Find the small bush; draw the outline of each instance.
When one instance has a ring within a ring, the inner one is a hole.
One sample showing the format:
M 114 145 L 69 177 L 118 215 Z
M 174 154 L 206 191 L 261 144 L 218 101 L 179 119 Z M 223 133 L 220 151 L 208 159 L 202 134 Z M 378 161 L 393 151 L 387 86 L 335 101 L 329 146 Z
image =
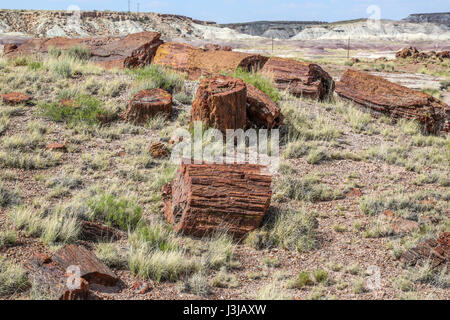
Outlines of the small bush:
M 321 269 L 316 269 L 318 270 L 314 270 L 313 274 L 314 278 L 317 283 L 325 283 L 328 278 L 328 274 L 325 270 Z
M 258 300 L 292 300 L 293 298 L 290 294 L 281 288 L 278 281 L 272 281 L 272 282 L 260 288 L 256 294 L 255 299 Z
M 107 266 L 119 269 L 127 268 L 127 258 L 124 253 L 120 250 L 116 244 L 110 243 L 101 243 L 97 245 L 96 251 L 96 255 L 99 259 L 101 261 L 107 265 Z
M 300 272 L 297 277 L 291 280 L 288 284 L 288 288 L 295 289 L 301 289 L 305 287 L 306 286 L 313 284 L 312 280 L 311 280 L 309 272 L 303 271 L 305 272 Z
M 212 283 L 214 287 L 225 288 L 235 288 L 239 286 L 239 283 L 235 275 L 232 274 L 228 272 L 227 271 L 225 267 L 222 267 L 220 271 L 213 279 Z
M 15 244 L 17 240 L 17 236 L 16 232 L 12 231 L 0 231 L 0 249 L 3 245 L 4 246 L 14 245 Z
M 171 93 L 175 93 L 181 91 L 184 86 L 184 79 L 180 75 L 176 73 L 166 69 L 158 65 L 151 64 L 143 68 L 129 69 L 128 73 L 135 75 L 136 80 L 140 83 L 146 86 L 138 89 L 147 89 L 160 88 L 165 90 Z
M 47 117 L 57 122 L 66 122 L 72 127 L 80 123 L 85 123 L 89 125 L 99 124 L 99 117 L 105 115 L 105 112 L 101 105 L 100 101 L 93 97 L 85 95 L 81 95 L 76 99 L 75 106 L 62 106 L 58 103 L 42 104 L 39 106 L 43 116 Z
M 14 205 L 19 203 L 20 202 L 20 198 L 18 194 L 7 189 L 0 184 L 0 208 L 5 207 L 10 205 Z
M 193 275 L 185 281 L 181 282 L 179 287 L 180 291 L 180 292 L 189 293 L 199 296 L 204 297 L 206 297 L 211 294 L 212 290 L 211 286 L 210 286 L 206 277 L 203 273 L 196 273 Z
M 4 257 L 0 257 L 0 297 L 6 297 L 29 289 L 30 283 L 27 277 L 26 271 L 20 266 L 7 261 Z
M 81 60 L 87 60 L 90 58 L 91 54 L 88 48 L 81 46 L 74 46 L 62 53 L 70 57 Z
M 184 92 L 179 92 L 174 95 L 173 98 L 179 102 L 185 105 L 189 105 L 192 104 L 192 100 L 193 98 Z
M 255 72 L 249 72 L 245 71 L 241 68 L 238 68 L 231 76 L 242 79 L 245 82 L 250 84 L 254 86 L 265 93 L 276 103 L 281 99 L 281 94 L 278 89 L 275 88 L 271 80 Z

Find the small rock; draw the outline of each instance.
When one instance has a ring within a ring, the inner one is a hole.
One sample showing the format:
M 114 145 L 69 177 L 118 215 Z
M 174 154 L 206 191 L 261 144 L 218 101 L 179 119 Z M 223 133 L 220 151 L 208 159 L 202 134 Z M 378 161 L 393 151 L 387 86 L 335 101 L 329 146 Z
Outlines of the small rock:
M 54 151 L 59 151 L 66 152 L 67 150 L 66 144 L 64 143 L 52 143 L 48 145 L 47 145 L 45 149 L 47 150 Z
M 145 294 L 150 291 L 152 290 L 152 288 L 149 282 L 137 282 L 132 285 L 133 290 L 138 294 Z
M 4 102 L 11 105 L 15 105 L 29 102 L 31 99 L 31 97 L 25 94 L 18 92 L 10 92 L 12 93 L 3 94 L 2 97 Z
M 149 150 L 149 151 L 155 159 L 156 158 L 162 158 L 167 156 L 169 152 L 169 151 L 165 144 L 164 144 L 160 142 L 154 142 L 156 143 L 151 144 Z

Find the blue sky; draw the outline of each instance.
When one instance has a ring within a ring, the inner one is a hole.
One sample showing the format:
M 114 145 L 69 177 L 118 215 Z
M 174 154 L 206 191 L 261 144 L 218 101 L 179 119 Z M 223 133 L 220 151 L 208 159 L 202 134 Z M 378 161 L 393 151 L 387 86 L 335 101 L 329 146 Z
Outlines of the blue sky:
M 138 2 L 140 6 L 140 11 L 146 11 L 179 14 L 199 19 L 216 21 L 220 23 L 233 22 L 241 22 L 261 20 L 309 20 L 332 21 L 369 17 L 366 11 L 370 5 L 379 5 L 381 18 L 388 19 L 401 19 L 412 13 L 437 12 L 450 12 L 450 0 L 340 0 L 222 0 L 218 1 L 206 0 L 130 0 L 132 10 L 136 11 Z M 76 5 L 83 10 L 103 10 L 126 11 L 128 7 L 128 0 L 48 0 L 44 1 L 28 0 L 0 0 L 0 9 L 45 9 L 62 10 L 66 9 L 71 5 Z

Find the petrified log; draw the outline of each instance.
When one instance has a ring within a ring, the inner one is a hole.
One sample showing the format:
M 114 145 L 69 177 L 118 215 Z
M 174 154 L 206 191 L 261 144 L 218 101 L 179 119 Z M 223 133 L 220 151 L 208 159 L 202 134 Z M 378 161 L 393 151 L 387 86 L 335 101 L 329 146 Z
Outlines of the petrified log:
M 122 232 L 117 229 L 98 223 L 89 221 L 81 220 L 81 238 L 88 241 L 116 240 L 121 239 L 123 236 Z
M 273 80 L 275 87 L 281 90 L 288 90 L 292 95 L 307 97 L 321 100 L 329 96 L 334 91 L 334 82 L 331 76 L 318 65 L 294 60 L 275 57 L 271 57 L 260 71 L 260 73 Z
M 123 119 L 134 123 L 144 123 L 154 116 L 158 114 L 167 115 L 165 116 L 170 117 L 172 110 L 172 98 L 171 94 L 159 88 L 148 90 L 142 90 L 135 94 L 131 99 L 127 110 L 122 116 Z
M 407 251 L 402 255 L 402 259 L 404 263 L 410 266 L 420 265 L 425 263 L 430 262 L 433 268 L 441 268 L 448 267 L 449 260 L 450 256 L 450 232 L 444 232 L 436 239 L 430 239 L 420 242 L 416 247 L 412 248 Z
M 67 287 L 68 279 L 70 283 L 69 276 L 59 264 L 54 262 L 51 258 L 44 255 L 39 255 L 37 254 L 26 263 L 25 267 L 28 269 L 30 278 L 33 286 L 37 286 L 36 290 L 40 291 L 44 294 L 48 295 L 50 299 L 65 300 L 85 300 L 91 297 L 89 290 L 89 284 L 85 279 L 81 279 L 79 288 L 75 289 L 70 289 Z
M 81 272 L 80 276 L 91 284 L 98 284 L 106 286 L 114 286 L 119 280 L 117 276 L 92 253 L 83 247 L 74 245 L 67 245 L 54 253 L 52 260 L 56 262 L 64 268 L 64 270 L 70 266 L 78 266 Z
M 342 97 L 353 101 L 358 104 L 369 108 L 374 111 L 388 114 L 396 118 L 401 117 L 409 119 L 414 119 L 421 123 L 428 132 L 437 132 L 443 130 L 450 118 L 450 111 L 449 106 L 429 95 L 391 82 L 383 78 L 354 70 L 348 69 L 337 84 L 336 89 L 337 94 Z
M 147 31 L 128 35 L 123 37 L 85 38 L 68 38 L 62 37 L 38 39 L 30 39 L 21 44 L 14 49 L 10 47 L 4 53 L 9 57 L 14 57 L 22 55 L 43 54 L 47 54 L 51 47 L 66 50 L 77 45 L 89 49 L 91 55 L 90 60 L 95 63 L 107 68 L 141 67 L 151 63 L 155 54 L 157 47 L 164 42 L 160 38 L 160 34 L 156 32 L 147 32 Z
M 269 207 L 272 193 L 271 188 L 271 175 L 264 173 L 264 166 L 247 164 L 182 164 L 172 184 L 164 186 L 163 190 L 165 214 L 168 221 L 174 225 L 175 230 L 196 236 L 201 236 L 214 233 L 218 231 L 225 230 L 237 238 L 241 238 L 253 230 L 259 227 Z
M 30 101 L 31 99 L 31 97 L 23 93 L 19 92 L 10 92 L 12 93 L 3 94 L 2 97 L 4 103 L 12 105 L 18 105 L 16 104 L 26 103 Z
M 250 84 L 246 84 L 247 90 L 247 126 L 250 127 L 265 128 L 270 129 L 278 126 L 282 123 L 283 117 L 281 113 L 281 110 L 273 100 L 266 94 L 252 85 Z
M 267 58 L 259 55 L 237 52 L 218 50 L 207 51 L 190 45 L 181 43 L 167 42 L 160 46 L 156 52 L 154 63 L 171 68 L 180 72 L 186 73 L 190 79 L 195 80 L 202 76 L 218 75 L 224 72 L 233 72 L 240 68 L 247 71 L 257 70 L 261 68 L 267 60 Z
M 413 56 L 419 54 L 419 51 L 414 47 L 406 47 L 396 53 L 396 58 L 405 58 Z
M 193 103 L 191 111 L 191 122 L 200 121 L 209 127 L 213 127 L 220 130 L 225 134 L 227 129 L 244 129 L 246 125 L 246 106 L 247 92 L 245 83 L 240 79 L 228 77 L 220 76 L 219 77 L 203 79 L 197 91 L 196 97 Z

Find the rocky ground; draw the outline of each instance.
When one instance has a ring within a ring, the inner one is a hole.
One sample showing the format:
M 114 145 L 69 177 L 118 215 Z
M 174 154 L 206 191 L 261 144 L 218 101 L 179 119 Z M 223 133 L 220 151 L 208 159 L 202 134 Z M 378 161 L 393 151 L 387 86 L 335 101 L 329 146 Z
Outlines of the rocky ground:
M 177 128 L 188 128 L 193 89 L 197 84 L 165 71 L 158 76 L 151 72 L 107 71 L 82 61 L 73 62 L 65 67 L 58 58 L 40 61 L 0 58 L 0 94 L 18 90 L 32 96 L 32 103 L 11 106 L 3 102 L 0 106 L 0 244 L 0 297 L 4 299 L 51 299 L 51 294 L 40 287 L 23 271 L 29 259 L 37 253 L 50 255 L 67 243 L 75 243 L 91 250 L 123 281 L 116 288 L 92 287 L 96 296 L 104 299 L 449 299 L 449 275 L 446 268 L 434 269 L 428 264 L 410 268 L 403 263 L 402 254 L 425 239 L 436 238 L 441 233 L 449 230 L 449 168 L 450 142 L 448 136 L 424 135 L 416 123 L 409 121 L 395 122 L 388 117 L 375 118 L 351 104 L 337 98 L 321 103 L 283 93 L 279 103 L 285 116 L 287 135 L 282 139 L 280 168 L 273 181 L 273 196 L 269 216 L 280 216 L 275 225 L 270 220 L 238 244 L 225 235 L 200 239 L 175 234 L 163 219 L 161 186 L 173 178 L 176 167 L 167 158 L 157 159 L 148 150 L 153 141 L 167 143 Z M 137 90 L 156 85 L 167 84 L 175 99 L 175 109 L 170 120 L 158 117 L 139 127 L 118 119 Z M 97 242 L 83 240 L 72 218 L 75 214 L 97 219 L 110 212 L 142 216 L 146 227 L 122 228 L 125 236 L 121 240 Z M 439 83 L 448 79 L 448 66 L 441 62 L 414 64 L 410 62 L 361 60 L 352 63 L 354 68 L 385 74 L 404 81 L 401 72 L 421 72 L 439 76 Z M 59 101 L 81 99 L 95 111 L 102 110 L 109 122 L 103 125 L 87 111 L 81 120 L 64 113 Z M 336 79 L 348 68 L 348 61 L 318 61 Z M 436 95 L 445 95 L 447 87 L 437 89 L 438 80 L 426 78 L 421 89 L 428 89 L 431 80 Z M 380 272 L 381 286 L 372 291 L 370 284 L 373 266 Z M 64 144 L 64 148 L 55 151 L 45 147 L 52 143 Z M 149 289 L 141 292 L 139 288 L 147 284 Z M 158 243 L 149 249 L 148 242 Z

